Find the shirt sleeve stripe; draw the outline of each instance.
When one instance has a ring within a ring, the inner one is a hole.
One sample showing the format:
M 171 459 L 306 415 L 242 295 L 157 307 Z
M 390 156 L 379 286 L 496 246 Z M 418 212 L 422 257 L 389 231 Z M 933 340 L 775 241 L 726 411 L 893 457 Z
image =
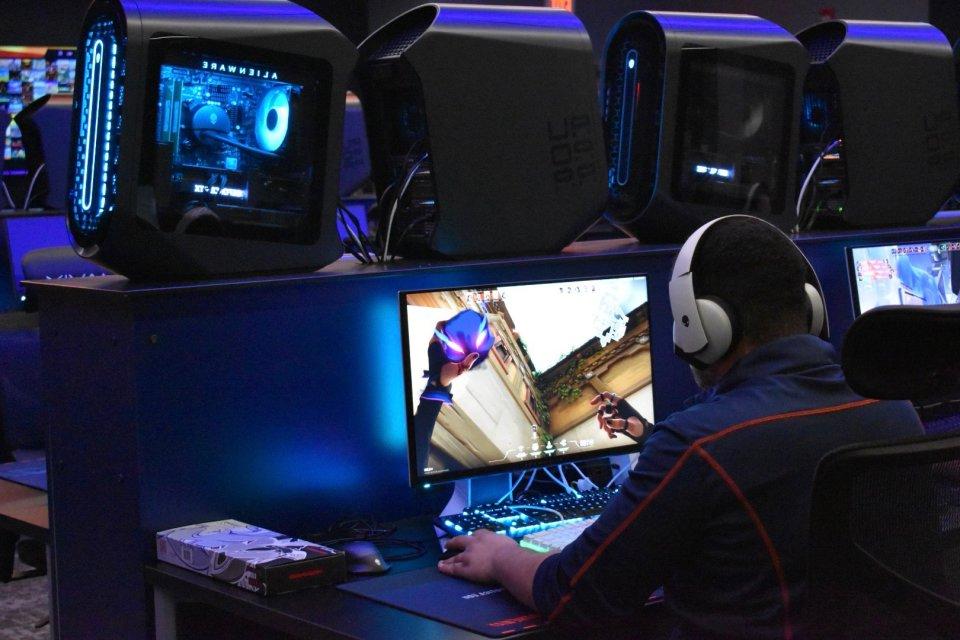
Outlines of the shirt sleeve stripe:
M 759 515 L 733 479 L 713 456 L 701 448 L 698 452 L 699 456 L 707 462 L 728 487 L 753 523 L 762 542 L 768 554 L 779 585 L 783 610 L 783 640 L 793 640 L 793 631 L 790 619 L 790 602 L 789 591 L 779 554 Z

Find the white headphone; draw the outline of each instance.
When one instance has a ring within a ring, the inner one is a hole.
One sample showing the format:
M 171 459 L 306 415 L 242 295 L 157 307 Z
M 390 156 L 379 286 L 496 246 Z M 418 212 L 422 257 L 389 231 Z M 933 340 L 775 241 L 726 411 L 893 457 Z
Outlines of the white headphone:
M 725 302 L 714 296 L 696 297 L 692 265 L 699 242 L 705 233 L 716 224 L 729 219 L 743 218 L 765 224 L 788 240 L 788 236 L 771 224 L 761 219 L 745 215 L 729 215 L 712 220 L 694 231 L 681 248 L 675 262 L 669 286 L 669 297 L 674 322 L 673 337 L 676 354 L 694 366 L 704 368 L 720 360 L 729 353 L 739 340 L 739 330 L 733 309 Z M 803 259 L 807 267 L 807 275 L 804 287 L 809 304 L 810 318 L 808 332 L 823 339 L 829 339 L 829 329 L 821 285 L 816 273 L 804 254 L 794 246 L 797 252 Z

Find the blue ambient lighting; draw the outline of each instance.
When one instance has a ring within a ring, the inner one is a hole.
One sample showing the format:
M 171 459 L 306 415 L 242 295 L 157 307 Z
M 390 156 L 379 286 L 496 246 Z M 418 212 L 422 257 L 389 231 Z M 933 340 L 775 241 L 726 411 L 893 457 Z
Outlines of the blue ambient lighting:
M 116 169 L 118 158 L 117 150 L 121 107 L 123 100 L 123 48 L 117 23 L 113 17 L 104 16 L 92 23 L 84 39 L 82 63 L 83 81 L 74 107 L 79 116 L 72 181 L 70 215 L 75 229 L 81 236 L 92 239 L 101 234 L 105 223 L 114 208 L 117 191 Z
M 637 49 L 630 49 L 627 53 L 625 59 L 625 68 L 623 76 L 621 117 L 618 155 L 617 162 L 617 183 L 622 186 L 626 184 L 629 179 L 633 137 L 633 129 L 635 114 L 640 88 L 637 82 L 637 72 L 636 68 L 638 56 Z

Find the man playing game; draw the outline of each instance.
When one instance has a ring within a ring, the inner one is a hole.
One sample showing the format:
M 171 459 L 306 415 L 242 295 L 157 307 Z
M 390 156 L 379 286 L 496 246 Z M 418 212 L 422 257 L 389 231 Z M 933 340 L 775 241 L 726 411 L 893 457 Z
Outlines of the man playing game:
M 674 638 L 718 640 L 736 638 L 791 638 L 804 593 L 810 496 L 817 462 L 829 451 L 850 443 L 921 435 L 920 421 L 909 403 L 868 400 L 856 395 L 846 384 L 833 347 L 821 337 L 827 336 L 823 300 L 815 273 L 791 240 L 770 224 L 745 216 L 730 216 L 710 223 L 694 233 L 679 252 L 669 290 L 677 354 L 690 363 L 701 392 L 682 409 L 653 426 L 632 420 L 623 402 L 607 412 L 605 428 L 644 439 L 644 446 L 627 480 L 595 523 L 559 553 L 543 555 L 524 549 L 507 537 L 483 531 L 451 539 L 446 548 L 460 553 L 438 564 L 443 573 L 480 582 L 500 583 L 522 602 L 542 613 L 550 622 L 600 631 L 615 623 L 634 625 L 649 594 L 662 585 L 667 603 L 680 622 Z M 600 396 L 595 403 L 614 403 L 615 397 Z

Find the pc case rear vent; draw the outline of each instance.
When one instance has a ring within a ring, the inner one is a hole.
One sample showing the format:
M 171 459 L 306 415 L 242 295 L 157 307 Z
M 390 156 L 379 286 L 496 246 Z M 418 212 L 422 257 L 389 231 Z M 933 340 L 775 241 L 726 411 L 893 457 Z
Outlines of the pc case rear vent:
M 396 35 L 383 44 L 370 59 L 374 60 L 380 60 L 398 57 L 421 36 L 425 29 L 417 29 L 415 28 Z
M 394 25 L 396 29 L 392 34 L 384 34 L 386 39 L 381 43 L 370 57 L 370 61 L 386 60 L 400 57 L 430 26 L 436 17 L 437 13 L 435 7 L 425 6 L 418 10 L 412 11 Z
M 843 41 L 845 36 L 845 29 L 841 23 L 826 23 L 817 28 L 814 28 L 799 38 L 808 51 L 811 64 L 819 64 L 825 62 L 833 54 Z

